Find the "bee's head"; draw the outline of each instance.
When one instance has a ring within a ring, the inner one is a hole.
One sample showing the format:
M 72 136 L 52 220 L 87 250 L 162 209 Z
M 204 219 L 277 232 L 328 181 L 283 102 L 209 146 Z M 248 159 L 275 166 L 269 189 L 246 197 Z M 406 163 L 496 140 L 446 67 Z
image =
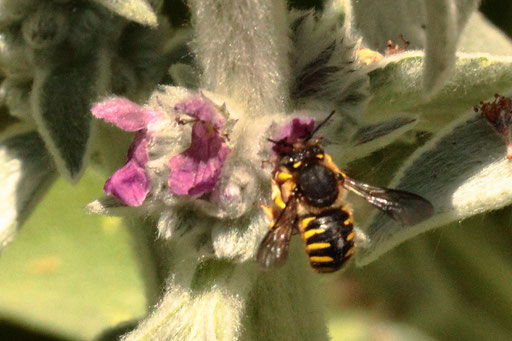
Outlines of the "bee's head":
M 320 137 L 314 138 L 315 133 L 334 115 L 334 110 L 318 125 L 314 128 L 314 121 L 305 123 L 298 119 L 294 119 L 288 127 L 285 137 L 278 140 L 267 139 L 274 144 L 272 150 L 276 153 L 279 164 L 287 168 L 291 171 L 297 170 L 308 165 L 312 159 L 322 159 L 324 155 L 324 151 L 319 145 Z
M 318 144 L 318 140 L 313 141 L 309 141 L 305 142 L 300 141 L 291 146 L 288 151 L 284 151 L 278 155 L 279 164 L 287 168 L 288 170 L 293 171 L 298 170 L 306 166 L 313 160 L 322 159 L 324 155 L 324 151 Z

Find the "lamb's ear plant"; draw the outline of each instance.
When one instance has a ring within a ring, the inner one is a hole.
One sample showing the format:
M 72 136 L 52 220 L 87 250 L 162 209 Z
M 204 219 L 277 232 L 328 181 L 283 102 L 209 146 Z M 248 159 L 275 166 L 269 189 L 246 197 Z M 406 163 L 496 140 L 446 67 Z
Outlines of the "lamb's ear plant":
M 139 243 L 149 243 L 159 267 L 162 293 L 152 311 L 122 340 L 327 340 L 328 334 L 323 314 L 319 276 L 309 269 L 298 238 L 294 238 L 286 266 L 266 273 L 254 262 L 255 253 L 269 223 L 259 205 L 271 203 L 270 167 L 262 167 L 262 162 L 274 158 L 268 138 L 272 138 L 296 116 L 319 122 L 334 110 L 336 114 L 321 133 L 328 151 L 343 170 L 365 175 L 356 162 L 380 149 L 417 149 L 409 156 L 404 153 L 385 173 L 394 174 L 392 182 L 375 184 L 414 192 L 430 200 L 436 211 L 432 218 L 415 226 L 404 227 L 377 212 L 370 218 L 356 212 L 356 224 L 360 230 L 355 263 L 365 265 L 402 242 L 422 232 L 511 204 L 511 163 L 506 157 L 505 140 L 472 108 L 481 101 L 492 101 L 495 93 L 512 96 L 512 58 L 478 51 L 478 35 L 467 39 L 466 32 L 485 32 L 486 48 L 501 46 L 511 52 L 510 42 L 488 25 L 476 11 L 478 1 L 447 0 L 431 1 L 326 1 L 321 12 L 291 10 L 287 1 L 189 0 L 191 29 L 171 29 L 161 12 L 164 1 L 59 1 L 49 2 L 0 0 L 0 67 L 2 71 L 2 137 L 0 144 L 2 199 L 5 214 L 0 223 L 0 247 L 6 246 L 51 182 L 59 175 L 76 184 L 89 163 L 111 174 L 104 186 L 105 195 L 86 206 L 90 213 L 124 217 L 145 231 L 134 236 Z M 408 49 L 386 54 L 388 40 L 397 41 L 400 34 L 411 43 Z M 131 146 L 124 131 L 135 135 Z

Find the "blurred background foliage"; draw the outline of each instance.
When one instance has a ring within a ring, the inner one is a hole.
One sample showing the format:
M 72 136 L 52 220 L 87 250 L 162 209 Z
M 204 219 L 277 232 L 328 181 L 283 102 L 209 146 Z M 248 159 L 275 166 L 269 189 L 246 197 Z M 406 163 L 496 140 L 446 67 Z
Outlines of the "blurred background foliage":
M 472 218 L 420 236 L 398 247 L 364 268 L 350 267 L 342 273 L 326 276 L 323 284 L 327 290 L 326 304 L 332 340 L 512 340 L 512 209 L 505 209 Z M 86 204 L 100 195 L 105 176 L 91 169 L 75 187 L 59 179 L 26 224 L 0 258 L 0 340 L 113 340 L 134 325 L 154 303 L 152 283 L 145 278 L 140 259 L 147 251 L 133 249 L 133 235 L 120 219 L 85 215 L 83 209 Z M 350 166 L 353 177 L 379 185 L 385 185 L 392 175 L 397 163 L 414 149 L 410 147 L 392 145 Z M 512 37 L 512 2 L 508 0 L 486 0 L 480 8 L 490 20 Z M 189 17 L 186 5 L 181 0 L 165 0 L 164 11 L 175 28 L 187 25 Z M 321 8 L 320 1 L 294 0 L 291 5 L 298 8 Z M 417 145 L 424 142 L 424 136 L 413 136 Z

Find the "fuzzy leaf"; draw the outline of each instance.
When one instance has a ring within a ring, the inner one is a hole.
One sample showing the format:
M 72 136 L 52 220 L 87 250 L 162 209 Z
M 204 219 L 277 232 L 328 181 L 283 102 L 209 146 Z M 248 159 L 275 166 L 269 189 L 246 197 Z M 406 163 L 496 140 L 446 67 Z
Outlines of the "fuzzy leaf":
M 50 71 L 40 70 L 36 73 L 32 95 L 32 111 L 40 133 L 56 163 L 59 172 L 73 182 L 77 181 L 81 175 L 88 154 L 90 137 L 92 128 L 90 109 L 91 105 L 101 91 L 103 73 L 100 69 L 99 58 L 92 58 L 92 60 L 84 61 L 80 63 L 68 65 L 61 65 Z
M 37 133 L 31 132 L 10 137 L 0 143 L 0 185 L 2 198 L 0 210 L 2 214 L 0 221 L 0 250 L 13 238 L 16 232 L 24 222 L 54 179 L 56 173 L 51 158 L 47 152 L 43 142 Z
M 341 152 L 343 156 L 342 159 L 344 163 L 365 157 L 375 151 L 383 148 L 393 142 L 416 125 L 417 121 L 414 115 L 403 115 L 405 116 L 393 118 L 393 119 L 361 127 L 352 137 L 350 143 L 352 148 L 346 148 Z
M 115 13 L 128 19 L 144 25 L 155 27 L 158 25 L 157 17 L 154 11 L 150 5 L 146 0 L 93 0 L 104 6 Z
M 410 41 L 410 48 L 417 49 L 425 48 L 426 62 L 424 66 L 424 78 L 423 85 L 428 95 L 434 94 L 442 85 L 453 68 L 457 41 L 464 28 L 466 23 L 470 16 L 477 8 L 479 0 L 382 0 L 377 2 L 369 0 L 351 0 L 353 21 L 355 27 L 361 32 L 365 44 L 372 49 L 384 52 L 389 40 L 400 44 L 399 35 L 403 36 L 405 40 Z
M 366 230 L 370 242 L 360 249 L 357 257 L 360 264 L 369 263 L 388 250 L 402 242 L 420 233 L 457 220 L 461 220 L 482 212 L 498 209 L 512 203 L 512 164 L 506 157 L 505 142 L 480 115 L 470 112 L 440 131 L 437 136 L 415 152 L 409 159 L 388 187 L 410 191 L 420 195 L 431 201 L 435 209 L 435 214 L 431 219 L 411 227 L 403 227 L 380 214 L 376 215 Z
M 474 12 L 471 16 L 465 29 L 460 38 L 458 46 L 458 51 L 463 52 L 484 52 L 502 56 L 507 55 L 512 55 L 512 42 L 506 34 L 495 26 L 480 12 Z
M 502 93 L 512 87 L 512 58 L 506 57 L 493 57 L 487 54 L 474 54 L 458 53 L 455 71 L 442 89 L 428 101 L 423 101 L 422 74 L 423 54 L 412 52 L 384 59 L 388 62 L 384 68 L 370 72 L 371 91 L 374 95 L 365 110 L 364 117 L 366 121 L 373 122 L 398 115 L 404 111 L 421 117 L 421 128 L 425 130 L 437 131 L 482 100 L 490 97 L 497 93 Z

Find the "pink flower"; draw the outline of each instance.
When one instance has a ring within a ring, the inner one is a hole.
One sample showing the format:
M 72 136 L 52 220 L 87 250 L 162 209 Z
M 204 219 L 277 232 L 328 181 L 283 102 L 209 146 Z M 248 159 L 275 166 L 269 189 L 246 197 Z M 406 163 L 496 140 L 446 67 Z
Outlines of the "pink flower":
M 126 164 L 112 175 L 106 182 L 104 186 L 104 190 L 107 195 L 113 195 L 129 206 L 140 206 L 146 197 L 150 189 L 151 185 L 149 178 L 145 170 L 145 165 L 148 160 L 147 144 L 150 138 L 147 133 L 146 126 L 158 115 L 153 111 L 145 109 L 134 103 L 124 98 L 111 98 L 95 105 L 91 110 L 93 115 L 113 124 L 126 131 L 137 131 L 136 136 L 128 152 Z
M 224 163 L 231 150 L 228 146 L 221 131 L 225 124 L 225 119 L 222 115 L 210 101 L 203 97 L 196 97 L 179 103 L 175 106 L 175 110 L 194 118 L 193 122 L 191 144 L 189 148 L 183 152 L 172 157 L 169 162 L 170 174 L 168 183 L 171 193 L 182 195 L 200 196 L 212 191 L 218 180 Z
M 298 140 L 308 138 L 313 131 L 315 127 L 315 120 L 311 118 L 304 117 L 302 118 L 295 118 L 290 122 L 281 127 L 276 136 L 274 140 L 277 141 L 281 141 L 288 145 L 292 145 L 298 141 Z M 283 145 L 275 143 L 272 148 L 274 153 L 278 154 L 282 151 Z

